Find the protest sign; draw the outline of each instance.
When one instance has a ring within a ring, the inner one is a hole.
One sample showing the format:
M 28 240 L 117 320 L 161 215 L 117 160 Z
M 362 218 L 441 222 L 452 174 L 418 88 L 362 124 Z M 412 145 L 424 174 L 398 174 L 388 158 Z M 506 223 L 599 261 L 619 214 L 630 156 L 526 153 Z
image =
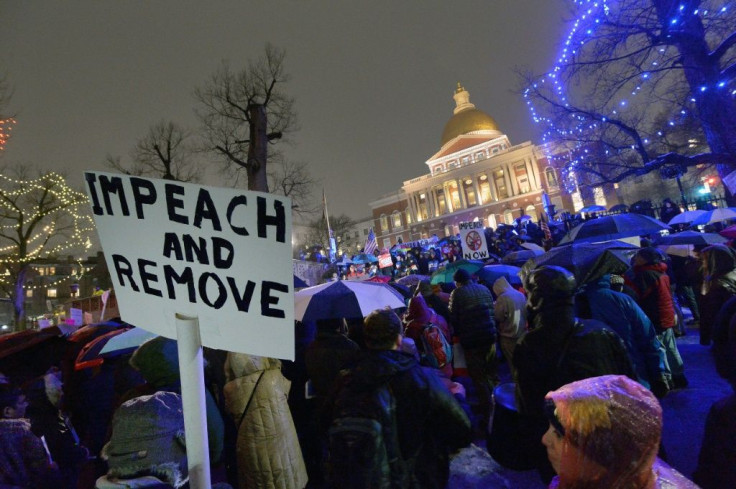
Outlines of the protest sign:
M 175 315 L 198 318 L 202 345 L 219 349 L 294 360 L 293 279 L 291 257 L 291 199 L 271 194 L 98 172 L 85 172 L 85 179 L 96 225 L 113 283 L 122 318 L 132 324 L 169 338 L 177 338 Z
M 378 256 L 378 258 L 379 268 L 383 269 L 389 267 L 393 265 L 393 262 L 390 253 L 385 253 Z
M 487 259 L 489 255 L 482 222 L 461 222 L 459 226 L 461 237 L 462 253 L 464 259 L 469 259 L 480 260 Z

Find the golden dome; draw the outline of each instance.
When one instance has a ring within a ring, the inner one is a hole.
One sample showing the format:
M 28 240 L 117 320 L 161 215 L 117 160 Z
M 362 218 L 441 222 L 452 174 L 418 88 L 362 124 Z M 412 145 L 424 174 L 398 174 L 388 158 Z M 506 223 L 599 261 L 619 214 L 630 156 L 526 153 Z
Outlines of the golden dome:
M 457 136 L 477 131 L 500 131 L 497 125 L 492 117 L 480 110 L 476 109 L 474 105 L 469 102 L 469 93 L 458 83 L 454 98 L 456 102 L 456 106 L 454 114 L 446 124 L 443 131 L 441 145 L 443 146 Z

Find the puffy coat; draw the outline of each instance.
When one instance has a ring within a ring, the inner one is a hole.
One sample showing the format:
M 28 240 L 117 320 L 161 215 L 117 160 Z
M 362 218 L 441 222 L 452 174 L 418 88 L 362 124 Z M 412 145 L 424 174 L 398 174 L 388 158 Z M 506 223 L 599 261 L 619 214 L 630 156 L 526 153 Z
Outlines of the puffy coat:
M 439 327 L 448 343 L 452 345 L 452 331 L 445 318 L 428 306 L 423 296 L 417 294 L 409 301 L 409 309 L 404 319 L 406 323 L 405 335 L 413 340 L 418 349 L 422 349 L 421 335 L 424 328 L 431 323 Z M 448 378 L 452 378 L 453 370 L 452 365 L 448 362 L 440 371 L 442 375 Z
M 493 300 L 488 288 L 480 284 L 469 282 L 453 290 L 450 297 L 449 309 L 455 334 L 459 335 L 460 342 L 464 349 L 488 348 L 496 342 L 496 330 L 494 320 Z
M 610 281 L 610 275 L 605 275 L 596 282 L 588 283 L 583 286 L 582 291 L 590 306 L 591 318 L 605 323 L 620 336 L 626 347 L 640 381 L 645 387 L 650 388 L 653 381 L 662 380 L 665 369 L 664 363 L 665 357 L 663 346 L 656 336 L 656 332 L 650 320 L 643 311 L 632 298 L 624 294 L 611 290 Z
M 512 287 L 505 277 L 500 277 L 493 283 L 493 291 L 497 298 L 494 305 L 496 326 L 500 336 L 504 337 L 517 339 L 521 337 L 526 330 L 526 296 Z
M 658 331 L 673 327 L 676 323 L 676 319 L 670 284 L 670 279 L 667 273 L 667 263 L 660 262 L 633 266 L 633 278 L 625 276 L 626 284 L 634 290 L 639 305 L 652 322 Z
M 239 489 L 303 489 L 307 482 L 307 474 L 295 428 L 287 402 L 290 383 L 281 373 L 281 362 L 277 359 L 237 353 L 229 353 L 225 365 L 226 383 L 224 390 L 226 408 L 238 427 L 237 438 L 237 452 Z M 244 416 L 244 411 L 252 395 L 253 397 Z
M 700 323 L 700 343 L 704 345 L 710 344 L 716 317 L 720 309 L 732 296 L 736 295 L 736 257 L 734 252 L 728 247 L 724 245 L 714 245 L 706 248 L 702 251 L 704 267 L 706 274 L 704 282 L 704 294 L 701 299 L 700 310 L 701 314 Z

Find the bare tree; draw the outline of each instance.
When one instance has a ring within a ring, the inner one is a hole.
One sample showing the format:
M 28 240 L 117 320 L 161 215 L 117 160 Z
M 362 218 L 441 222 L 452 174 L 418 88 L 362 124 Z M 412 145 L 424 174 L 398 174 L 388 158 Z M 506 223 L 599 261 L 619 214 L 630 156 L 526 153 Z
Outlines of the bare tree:
M 130 155 L 132 161 L 128 163 L 123 163 L 120 157 L 107 156 L 106 164 L 119 172 L 131 175 L 152 177 L 185 182 L 196 182 L 200 179 L 202 172 L 202 166 L 196 159 L 196 148 L 190 132 L 173 122 L 160 121 L 149 129 L 148 134 L 139 140 Z
M 319 210 L 319 206 L 314 203 L 311 198 L 316 182 L 311 175 L 307 167 L 307 164 L 303 162 L 295 162 L 283 159 L 276 161 L 274 165 L 269 166 L 269 187 L 275 193 L 292 198 L 292 207 L 294 212 L 301 215 L 314 214 Z
M 94 227 L 91 217 L 83 211 L 87 206 L 87 196 L 68 187 L 64 178 L 54 172 L 38 173 L 32 176 L 33 171 L 29 166 L 4 167 L 0 172 L 0 263 L 5 272 L 0 278 L 0 292 L 14 301 L 16 326 L 22 326 L 24 322 L 24 289 L 26 276 L 34 260 L 64 251 L 68 253 L 72 250 L 81 251 L 91 246 L 89 236 Z
M 293 99 L 282 88 L 289 79 L 284 69 L 284 51 L 267 44 L 264 56 L 248 62 L 246 68 L 235 72 L 226 61 L 221 66 L 204 85 L 195 89 L 195 96 L 202 106 L 196 111 L 205 131 L 206 149 L 220 155 L 226 170 L 237 173 L 246 172 L 249 190 L 268 191 L 267 162 L 280 155 L 275 148 L 266 148 L 296 129 L 296 118 Z
M 736 10 L 724 7 L 723 2 L 711 0 L 621 0 L 616 2 L 581 2 L 581 10 L 558 63 L 553 70 L 542 77 L 524 75 L 525 95 L 533 109 L 535 120 L 544 125 L 545 141 L 555 143 L 559 160 L 569 160 L 565 169 L 571 177 L 587 173 L 590 185 L 599 185 L 658 170 L 666 177 L 684 173 L 689 166 L 715 164 L 722 178 L 736 169 L 736 104 L 733 93 L 736 88 Z M 681 124 L 699 129 L 673 135 Z
M 14 116 L 9 112 L 8 108 L 13 90 L 6 76 L 3 74 L 0 78 L 0 151 L 3 150 L 10 136 L 11 129 L 15 122 Z
M 346 215 L 342 215 L 330 216 L 330 227 L 337 242 L 338 249 L 345 253 L 357 253 L 359 248 L 362 244 L 354 235 L 356 222 Z M 305 246 L 310 247 L 319 246 L 326 250 L 329 250 L 328 231 L 326 221 L 324 217 L 310 221 L 308 225 L 308 230 L 303 243 L 299 243 L 301 247 Z

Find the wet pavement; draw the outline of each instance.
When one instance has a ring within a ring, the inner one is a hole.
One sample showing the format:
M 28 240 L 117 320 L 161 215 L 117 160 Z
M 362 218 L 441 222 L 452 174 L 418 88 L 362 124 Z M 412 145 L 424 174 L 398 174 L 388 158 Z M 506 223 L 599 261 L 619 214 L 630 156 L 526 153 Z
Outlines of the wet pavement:
M 688 328 L 687 335 L 677 339 L 678 348 L 682 356 L 689 384 L 687 388 L 670 392 L 661 402 L 664 414 L 663 441 L 667 462 L 689 478 L 696 467 L 704 430 L 706 416 L 713 402 L 731 394 L 731 386 L 717 375 L 710 348 L 699 345 L 699 333 L 697 329 Z M 535 471 L 516 471 L 502 467 L 493 460 L 485 449 L 485 440 L 478 437 L 473 445 L 462 450 L 453 458 L 451 466 L 451 477 L 448 488 L 455 489 L 482 488 L 486 489 L 517 488 L 542 489 L 546 487 L 541 481 Z M 502 369 L 501 374 L 503 379 L 505 373 Z

